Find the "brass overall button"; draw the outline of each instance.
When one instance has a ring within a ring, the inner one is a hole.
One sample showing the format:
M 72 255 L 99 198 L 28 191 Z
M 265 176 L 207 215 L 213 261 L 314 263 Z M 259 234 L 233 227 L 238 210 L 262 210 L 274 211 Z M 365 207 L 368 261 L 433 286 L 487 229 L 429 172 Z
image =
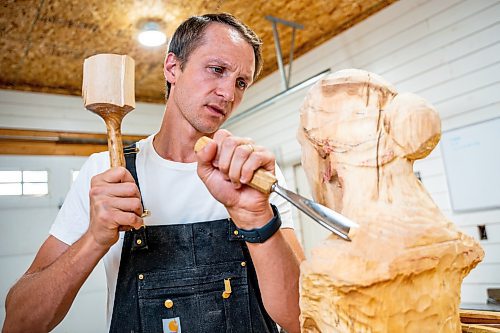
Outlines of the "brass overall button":
M 174 304 L 172 300 L 171 299 L 167 299 L 164 303 L 164 305 L 165 307 L 170 309 L 171 308 L 172 308 Z

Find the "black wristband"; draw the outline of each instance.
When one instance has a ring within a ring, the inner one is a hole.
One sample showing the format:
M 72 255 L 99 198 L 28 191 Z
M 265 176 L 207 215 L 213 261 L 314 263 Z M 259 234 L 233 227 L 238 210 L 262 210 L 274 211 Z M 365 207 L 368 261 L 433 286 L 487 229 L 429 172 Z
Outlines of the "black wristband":
M 274 216 L 267 224 L 262 227 L 249 230 L 237 228 L 238 232 L 239 238 L 247 242 L 252 243 L 263 243 L 277 232 L 282 224 L 279 212 L 275 205 L 271 204 Z

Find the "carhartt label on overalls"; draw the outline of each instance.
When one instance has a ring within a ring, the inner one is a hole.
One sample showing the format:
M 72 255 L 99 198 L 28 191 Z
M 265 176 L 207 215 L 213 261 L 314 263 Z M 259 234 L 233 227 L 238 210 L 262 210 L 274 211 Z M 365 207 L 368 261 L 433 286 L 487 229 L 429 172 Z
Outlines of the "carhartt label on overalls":
M 174 318 L 162 319 L 163 325 L 163 332 L 166 333 L 181 333 L 181 327 L 180 320 L 179 316 Z

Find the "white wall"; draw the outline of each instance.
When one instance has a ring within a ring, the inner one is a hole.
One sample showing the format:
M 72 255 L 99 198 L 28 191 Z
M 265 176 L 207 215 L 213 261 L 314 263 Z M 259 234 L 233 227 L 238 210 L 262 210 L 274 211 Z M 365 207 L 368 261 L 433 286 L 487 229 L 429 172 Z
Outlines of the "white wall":
M 106 128 L 103 121 L 100 117 L 85 109 L 81 97 L 5 90 L 0 90 L 0 128 L 14 128 L 42 130 L 106 133 Z M 160 128 L 164 105 L 148 103 L 136 103 L 136 108 L 125 116 L 122 125 L 122 134 L 129 134 L 148 135 Z
M 439 111 L 444 131 L 500 116 L 500 2 L 496 0 L 404 0 L 395 3 L 294 61 L 292 79 L 292 85 L 328 68 L 334 71 L 346 68 L 361 68 L 381 75 L 395 85 L 399 91 L 414 92 L 429 100 Z M 415 170 L 420 171 L 424 185 L 444 213 L 464 231 L 478 239 L 477 225 L 485 223 L 490 239 L 481 243 L 486 252 L 485 260 L 465 279 L 462 290 L 462 302 L 485 303 L 487 287 L 500 287 L 500 210 L 493 210 L 462 214 L 452 214 L 440 146 L 428 157 L 415 163 Z M 291 188 L 297 187 L 301 181 L 294 178 L 294 165 L 300 163 L 300 147 L 295 138 L 299 120 L 298 110 L 306 93 L 305 89 L 227 127 L 239 135 L 252 137 L 259 143 L 272 149 L 281 163 Z M 276 72 L 259 82 L 250 89 L 239 110 L 244 110 L 279 92 L 281 88 L 280 75 Z M 309 222 L 298 226 L 305 230 L 300 236 L 304 240 L 311 239 L 311 233 L 305 228 L 313 228 Z M 314 244 L 306 244 L 306 251 Z
M 72 183 L 71 170 L 79 170 L 86 157 L 50 156 L 18 156 L 0 155 L 0 170 L 48 170 L 49 184 L 49 195 L 37 197 L 0 196 L 0 231 L 0 285 L 0 327 L 5 319 L 4 301 L 8 291 L 15 282 L 28 268 L 40 246 L 47 237 L 49 229 Z M 0 127 L 106 133 L 103 121 L 97 116 L 84 109 L 82 99 L 77 97 L 0 90 Z M 53 332 L 105 332 L 106 285 L 103 265 L 100 262 L 80 291 L 68 315 Z M 123 132 L 127 134 L 150 134 L 157 130 L 161 122 L 164 105 L 139 103 L 136 109 L 124 118 Z
M 432 101 L 442 116 L 443 131 L 499 116 L 499 106 L 500 2 L 488 0 L 455 1 L 451 0 L 403 0 L 392 5 L 298 59 L 294 63 L 292 84 L 299 82 L 327 68 L 334 70 L 351 67 L 363 68 L 380 74 L 392 82 L 401 90 L 415 92 Z M 45 238 L 61 201 L 70 185 L 69 170 L 79 168 L 84 159 L 76 157 L 19 157 L 0 155 L 0 169 L 19 167 L 49 169 L 50 193 L 47 198 L 1 198 L 0 235 L 0 324 L 4 318 L 3 301 L 8 289 L 30 264 L 36 251 Z M 463 214 L 451 214 L 447 185 L 439 146 L 428 158 L 416 164 L 415 169 L 421 172 L 424 182 L 434 199 L 447 215 L 466 232 L 477 238 L 476 224 L 486 224 L 490 239 L 481 243 L 486 252 L 484 262 L 470 274 L 463 285 L 463 300 L 467 302 L 484 302 L 486 287 L 500 287 L 500 210 L 494 210 Z M 101 120 L 83 108 L 81 98 L 74 97 L 0 90 L 0 127 L 92 132 L 105 132 L 105 127 Z M 253 137 L 257 142 L 273 149 L 280 160 L 291 189 L 296 187 L 295 173 L 300 173 L 300 168 L 293 168 L 300 160 L 300 148 L 295 138 L 298 122 L 298 109 L 307 91 L 303 90 L 238 123 L 231 125 L 229 129 L 240 135 Z M 101 265 L 79 294 L 68 316 L 55 332 L 104 332 L 105 284 Z M 150 134 L 159 127 L 164 106 L 139 103 L 134 111 L 125 118 L 122 131 L 127 134 Z M 240 110 L 245 109 L 279 92 L 281 86 L 279 74 L 273 73 L 250 89 Z M 303 239 L 313 241 L 317 234 L 308 223 L 296 225 L 299 232 L 304 228 Z
M 58 212 L 58 208 L 62 203 L 71 184 L 71 170 L 79 170 L 85 159 L 84 157 L 71 157 L 49 156 L 35 157 L 2 155 L 0 159 L 0 170 L 48 170 L 49 184 L 49 195 L 36 197 L 0 196 L 0 208 L 2 212 L 0 219 L 0 273 L 2 277 L 0 281 L 0 297 L 1 301 L 0 320 L 2 326 L 5 316 L 4 302 L 8 291 L 17 279 L 27 270 L 40 246 L 48 235 L 48 231 Z M 64 321 L 54 332 L 89 332 L 105 332 L 105 318 L 106 286 L 103 265 L 100 263 L 80 291 L 68 316 Z M 76 323 L 89 323 L 84 325 Z

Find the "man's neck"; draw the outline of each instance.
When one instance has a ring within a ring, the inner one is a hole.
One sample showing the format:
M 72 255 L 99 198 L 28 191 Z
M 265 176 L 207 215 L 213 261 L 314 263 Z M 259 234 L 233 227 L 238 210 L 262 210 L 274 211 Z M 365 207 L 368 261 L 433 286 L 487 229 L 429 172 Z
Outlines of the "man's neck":
M 155 150 L 162 158 L 176 162 L 189 163 L 197 161 L 194 151 L 194 143 L 203 135 L 197 131 L 184 119 L 178 119 L 182 116 L 173 109 L 169 110 L 167 105 L 160 130 L 155 136 L 153 140 L 153 146 Z

